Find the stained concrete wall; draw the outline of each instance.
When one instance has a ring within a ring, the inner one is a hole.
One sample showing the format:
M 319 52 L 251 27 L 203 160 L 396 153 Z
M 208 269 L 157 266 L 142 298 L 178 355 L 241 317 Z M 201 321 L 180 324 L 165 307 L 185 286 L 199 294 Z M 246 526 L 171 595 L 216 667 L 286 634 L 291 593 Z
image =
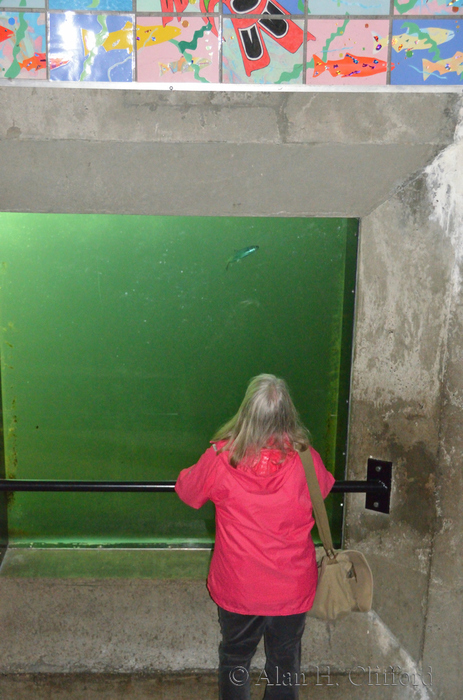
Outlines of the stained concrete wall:
M 0 148 L 1 164 L 0 211 L 104 212 L 130 214 L 298 216 L 363 216 L 373 210 L 410 176 L 431 161 L 453 139 L 458 94 L 324 93 L 320 94 L 210 93 L 16 88 L 0 87 Z
M 348 498 L 345 540 L 369 553 L 376 580 L 375 613 L 350 619 L 329 628 L 319 623 L 309 625 L 305 640 L 305 664 L 327 663 L 344 674 L 357 665 L 395 665 L 418 672 L 433 667 L 433 687 L 398 687 L 395 697 L 457 699 L 460 689 L 459 657 L 461 652 L 459 625 L 463 571 L 459 549 L 463 527 L 461 500 L 461 446 L 463 314 L 459 272 L 461 264 L 461 147 L 455 138 L 461 100 L 457 94 L 289 94 L 165 93 L 1 88 L 0 93 L 0 208 L 6 211 L 44 211 L 248 215 L 336 215 L 361 217 L 361 229 L 351 412 L 348 478 L 364 478 L 368 455 L 394 461 L 394 489 L 390 516 L 364 512 L 361 495 Z M 207 597 L 193 588 L 182 591 L 154 583 L 133 588 L 127 617 L 116 619 L 131 632 L 129 647 L 103 661 L 98 649 L 114 634 L 114 621 L 93 607 L 86 628 L 77 624 L 48 644 L 46 657 L 58 660 L 58 670 L 70 670 L 77 631 L 81 630 L 79 669 L 114 671 L 167 668 L 162 651 L 169 648 L 171 635 L 184 629 L 177 662 L 183 668 L 215 668 L 215 614 L 209 620 Z M 55 601 L 72 604 L 87 583 L 49 581 L 46 595 L 42 582 L 16 582 L 0 577 L 0 615 L 7 633 L 0 639 L 0 671 L 47 670 L 36 650 L 41 620 L 60 620 L 51 613 Z M 171 599 L 169 627 L 159 628 L 147 652 L 136 633 L 140 601 Z M 122 588 L 99 582 L 99 592 L 109 608 L 116 611 Z M 20 621 L 24 633 L 22 646 L 11 644 Z M 32 595 L 38 608 L 27 608 Z
M 369 455 L 392 461 L 394 465 L 394 490 L 390 517 L 365 512 L 359 498 L 351 498 L 347 523 L 347 539 L 361 542 L 375 563 L 377 591 L 377 610 L 415 659 L 421 658 L 432 541 L 437 516 L 436 473 L 438 462 L 441 398 L 441 378 L 445 352 L 446 312 L 452 253 L 437 224 L 430 220 L 431 210 L 423 177 L 419 178 L 362 220 L 358 315 L 352 394 L 352 411 L 350 437 L 350 465 L 357 477 L 363 476 L 365 463 Z
M 461 622 L 463 615 L 463 509 L 462 504 L 463 482 L 462 478 L 463 456 L 463 292 L 462 284 L 463 274 L 463 153 L 462 128 L 460 123 L 454 144 L 445 150 L 425 171 L 434 217 L 439 224 L 445 238 L 450 243 L 453 255 L 450 282 L 447 296 L 445 346 L 445 359 L 442 372 L 441 415 L 438 470 L 436 475 L 437 519 L 433 541 L 426 630 L 423 648 L 423 662 L 437 667 L 442 678 L 437 696 L 442 699 L 460 695 L 463 684 L 463 674 L 461 664 L 463 649 Z
M 373 563 L 376 575 L 376 611 L 424 672 L 433 669 L 432 697 L 447 699 L 460 697 L 462 673 L 459 661 L 462 652 L 461 633 L 463 562 L 460 551 L 463 533 L 462 486 L 462 452 L 463 328 L 461 270 L 463 255 L 463 148 L 460 126 L 454 143 L 406 186 L 362 221 L 356 339 L 353 377 L 350 452 L 351 473 L 358 475 L 369 453 L 394 462 L 394 492 L 390 517 L 364 513 L 358 498 L 349 498 L 346 532 L 348 542 L 360 544 Z

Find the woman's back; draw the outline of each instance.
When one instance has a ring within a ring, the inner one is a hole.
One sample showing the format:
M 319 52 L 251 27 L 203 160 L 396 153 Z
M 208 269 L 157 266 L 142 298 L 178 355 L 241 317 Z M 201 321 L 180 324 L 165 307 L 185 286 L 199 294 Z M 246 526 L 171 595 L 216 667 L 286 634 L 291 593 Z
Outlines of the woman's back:
M 257 458 L 231 466 L 228 451 L 221 451 L 225 443 L 221 442 L 208 449 L 197 464 L 180 475 L 176 488 L 180 498 L 196 508 L 210 499 L 216 505 L 216 541 L 208 579 L 208 588 L 214 601 L 227 610 L 243 614 L 266 615 L 284 615 L 304 612 L 311 607 L 317 582 L 317 572 L 313 544 L 310 533 L 314 523 L 311 503 L 304 471 L 298 452 L 290 450 L 282 461 L 280 452 L 273 449 L 263 449 Z M 332 475 L 326 470 L 318 453 L 312 449 L 313 458 L 323 495 L 328 493 L 334 481 Z

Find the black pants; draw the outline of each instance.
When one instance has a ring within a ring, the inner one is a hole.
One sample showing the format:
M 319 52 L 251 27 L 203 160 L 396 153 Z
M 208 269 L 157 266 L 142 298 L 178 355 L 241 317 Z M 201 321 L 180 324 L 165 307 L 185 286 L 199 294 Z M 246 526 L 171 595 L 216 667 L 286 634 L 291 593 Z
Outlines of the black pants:
M 300 679 L 301 640 L 305 625 L 306 613 L 284 616 L 257 616 L 245 615 L 229 612 L 219 607 L 219 619 L 222 635 L 222 640 L 219 647 L 219 700 L 250 700 L 250 685 L 249 672 L 251 661 L 260 640 L 264 635 L 266 659 L 265 669 L 260 675 L 259 683 L 266 686 L 264 700 L 298 700 Z

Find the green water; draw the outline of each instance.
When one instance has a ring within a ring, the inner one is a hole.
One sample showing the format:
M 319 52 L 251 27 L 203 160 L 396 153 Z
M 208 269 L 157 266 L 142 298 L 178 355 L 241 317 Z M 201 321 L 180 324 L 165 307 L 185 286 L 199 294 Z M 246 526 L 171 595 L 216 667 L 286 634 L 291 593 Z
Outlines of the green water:
M 296 404 L 328 468 L 343 477 L 353 306 L 352 288 L 355 277 L 357 219 L 162 217 L 99 215 L 1 214 L 0 304 L 2 392 L 7 478 L 138 480 L 176 479 L 179 470 L 196 462 L 216 428 L 237 410 L 250 377 L 263 372 L 275 373 L 288 381 Z M 9 535 L 12 546 L 147 546 L 155 544 L 210 544 L 213 540 L 213 506 L 208 504 L 197 512 L 181 503 L 175 494 L 16 493 L 8 502 Z M 226 267 L 236 250 L 255 245 L 259 249 Z M 340 509 L 334 507 L 333 519 L 340 523 Z

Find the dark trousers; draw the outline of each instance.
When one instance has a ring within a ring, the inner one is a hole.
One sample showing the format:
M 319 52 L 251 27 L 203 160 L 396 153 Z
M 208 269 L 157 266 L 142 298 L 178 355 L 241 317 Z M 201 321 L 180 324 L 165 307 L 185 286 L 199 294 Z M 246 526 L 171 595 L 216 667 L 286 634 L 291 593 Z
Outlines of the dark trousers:
M 251 661 L 260 640 L 264 635 L 266 659 L 265 669 L 260 673 L 259 684 L 266 685 L 264 700 L 297 700 L 299 693 L 299 686 L 302 681 L 300 673 L 301 640 L 305 625 L 306 613 L 284 616 L 259 616 L 243 615 L 227 611 L 219 607 L 219 619 L 222 635 L 222 640 L 219 647 L 219 700 L 250 700 L 250 683 L 249 672 Z

